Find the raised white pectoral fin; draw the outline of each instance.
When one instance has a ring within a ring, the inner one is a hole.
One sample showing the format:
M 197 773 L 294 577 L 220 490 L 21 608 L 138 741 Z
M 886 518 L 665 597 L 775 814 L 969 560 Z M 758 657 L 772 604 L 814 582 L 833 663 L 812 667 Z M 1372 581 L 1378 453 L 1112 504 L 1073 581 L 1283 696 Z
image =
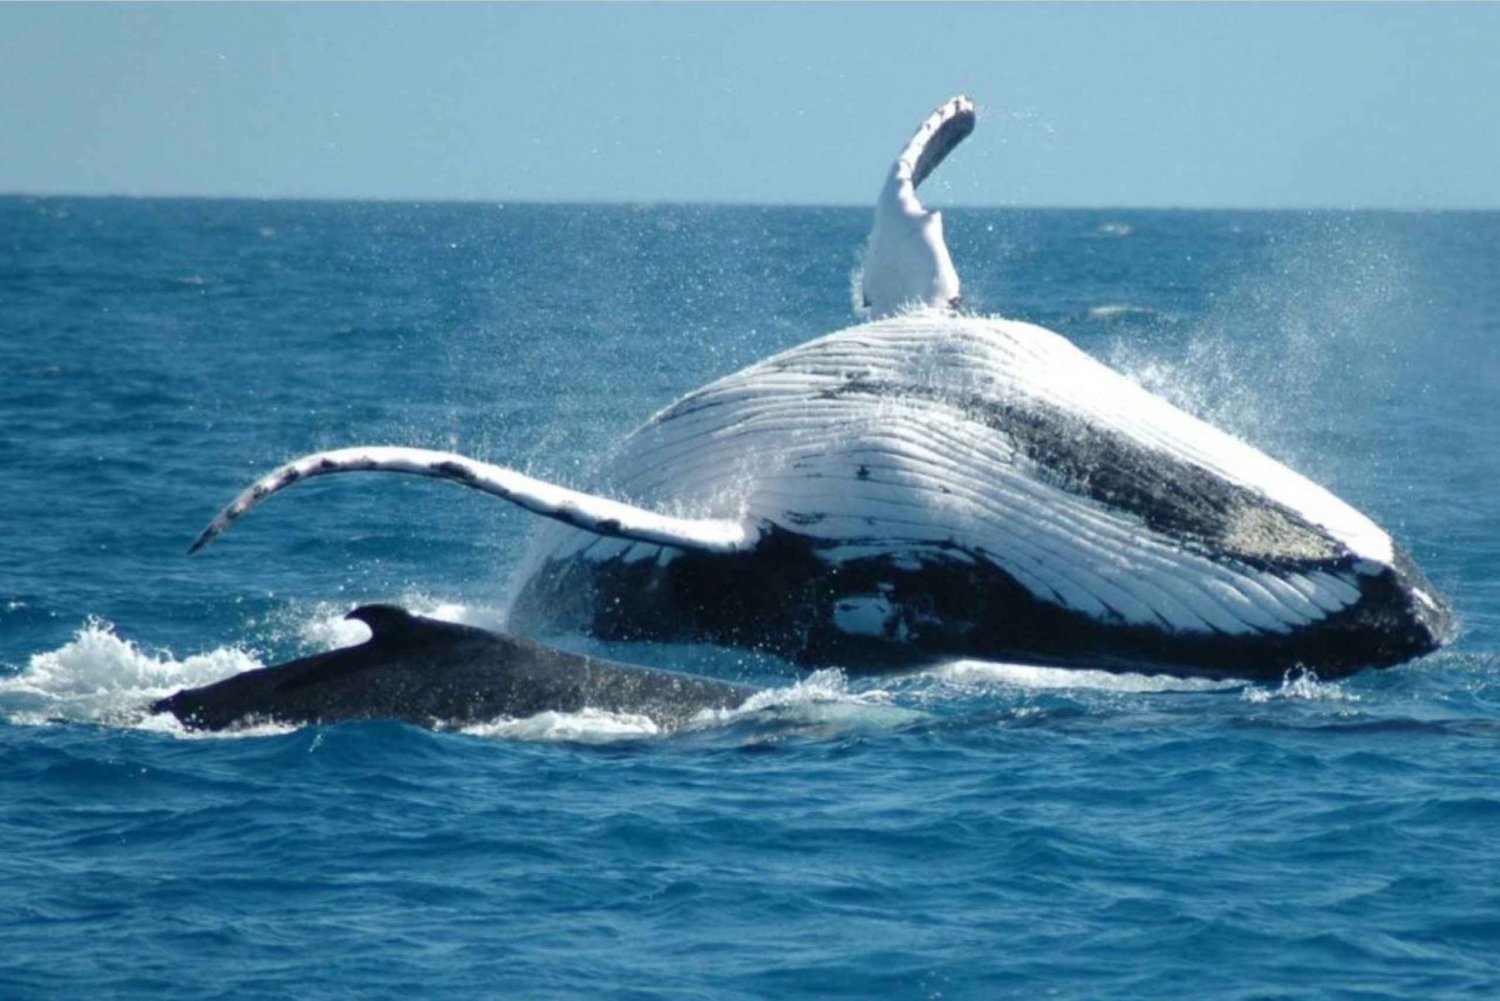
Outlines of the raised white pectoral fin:
M 255 506 L 273 494 L 307 478 L 339 473 L 358 472 L 400 473 L 447 480 L 503 498 L 533 512 L 596 534 L 694 550 L 726 553 L 752 549 L 759 537 L 759 529 L 739 519 L 699 519 L 675 517 L 542 481 L 513 470 L 447 452 L 413 448 L 381 446 L 348 448 L 312 454 L 285 464 L 250 485 L 214 518 L 189 549 L 189 554 L 197 552 Z
M 864 303 L 877 318 L 914 305 L 941 307 L 953 304 L 961 294 L 959 280 L 944 240 L 940 213 L 926 211 L 916 195 L 916 188 L 975 127 L 975 105 L 966 97 L 958 96 L 943 104 L 929 115 L 894 161 L 878 201 L 862 279 Z
M 913 135 L 893 166 L 893 172 L 910 181 L 912 188 L 919 186 L 959 143 L 973 131 L 976 119 L 974 104 L 968 97 L 959 95 L 946 102 L 932 112 Z

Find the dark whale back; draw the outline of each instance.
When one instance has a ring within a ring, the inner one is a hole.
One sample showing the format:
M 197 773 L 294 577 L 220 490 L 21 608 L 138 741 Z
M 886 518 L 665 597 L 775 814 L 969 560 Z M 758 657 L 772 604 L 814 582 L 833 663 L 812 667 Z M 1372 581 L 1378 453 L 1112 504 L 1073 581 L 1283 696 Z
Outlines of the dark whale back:
M 372 637 L 364 643 L 241 674 L 201 688 L 183 690 L 152 705 L 153 712 L 170 712 L 192 729 L 219 730 L 247 720 L 305 724 L 380 718 L 402 720 L 423 726 L 462 725 L 504 718 L 525 718 L 545 711 L 576 712 L 586 708 L 647 716 L 664 729 L 679 727 L 702 710 L 737 707 L 755 691 L 748 687 L 570 654 L 511 635 L 415 616 L 396 606 L 370 605 L 349 613 L 372 628 Z

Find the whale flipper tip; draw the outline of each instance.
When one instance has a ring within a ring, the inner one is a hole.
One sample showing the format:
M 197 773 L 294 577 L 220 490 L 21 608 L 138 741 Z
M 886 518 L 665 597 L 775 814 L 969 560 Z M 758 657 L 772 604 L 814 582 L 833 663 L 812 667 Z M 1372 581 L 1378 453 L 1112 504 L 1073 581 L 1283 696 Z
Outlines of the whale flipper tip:
M 912 186 L 917 188 L 935 168 L 942 163 L 949 153 L 973 131 L 976 123 L 976 110 L 973 101 L 964 95 L 958 95 L 936 109 L 922 125 L 907 148 L 915 154 L 910 164 Z

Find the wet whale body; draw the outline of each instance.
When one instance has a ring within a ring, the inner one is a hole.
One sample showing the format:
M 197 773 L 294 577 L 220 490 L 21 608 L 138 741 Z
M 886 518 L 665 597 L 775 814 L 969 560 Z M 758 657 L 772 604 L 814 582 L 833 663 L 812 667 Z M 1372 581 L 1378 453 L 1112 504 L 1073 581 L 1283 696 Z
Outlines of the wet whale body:
M 1088 358 L 1061 338 L 1027 324 L 913 314 L 858 327 L 798 348 L 685 397 L 632 437 L 619 457 L 617 491 L 670 507 L 722 488 L 720 469 L 734 469 L 746 482 L 736 499 L 757 543 L 730 555 L 592 535 L 569 528 L 544 531 L 511 614 L 515 625 L 559 620 L 611 637 L 696 637 L 769 647 L 812 662 L 899 664 L 917 652 L 1133 668 L 1150 665 L 1202 674 L 1273 677 L 1300 663 L 1330 675 L 1406 659 L 1434 648 L 1450 627 L 1442 600 L 1385 532 L 1328 493 L 1248 446 L 1189 417 Z
M 614 638 L 692 640 L 765 647 L 797 660 L 856 668 L 916 665 L 929 658 L 962 656 L 1268 679 L 1300 664 L 1331 676 L 1420 656 L 1447 641 L 1453 625 L 1446 603 L 1385 531 L 1331 493 L 1250 446 L 1159 399 L 1050 331 L 1025 322 L 959 313 L 960 284 L 942 237 L 941 217 L 920 204 L 914 189 L 974 127 L 974 105 L 957 97 L 932 113 L 894 162 L 879 201 L 862 278 L 871 321 L 817 339 L 717 381 L 672 404 L 627 438 L 595 493 L 574 491 L 455 454 L 394 447 L 352 448 L 310 455 L 271 472 L 238 496 L 198 538 L 197 549 L 266 497 L 307 477 L 354 471 L 399 472 L 445 479 L 504 498 L 548 518 L 518 579 L 510 624 L 528 630 L 575 628 Z
M 153 713 L 169 712 L 190 729 L 217 731 L 256 721 L 301 725 L 372 719 L 398 719 L 421 726 L 458 726 L 509 718 L 527 718 L 546 711 L 576 712 L 586 708 L 647 717 L 664 729 L 677 729 L 703 711 L 740 707 L 756 690 L 745 686 L 570 654 L 511 635 L 415 616 L 396 606 L 374 605 L 355 609 L 348 617 L 368 624 L 373 636 L 362 644 L 240 674 L 207 686 L 183 690 L 150 706 Z

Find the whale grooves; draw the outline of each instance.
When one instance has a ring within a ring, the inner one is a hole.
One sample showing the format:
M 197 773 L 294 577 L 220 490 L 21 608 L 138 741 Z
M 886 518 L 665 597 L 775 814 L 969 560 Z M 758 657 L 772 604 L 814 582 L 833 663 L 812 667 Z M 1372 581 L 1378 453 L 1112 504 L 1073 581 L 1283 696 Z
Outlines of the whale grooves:
M 393 719 L 428 727 L 470 725 L 504 718 L 523 719 L 545 711 L 576 712 L 585 708 L 646 717 L 662 729 L 678 729 L 702 711 L 739 708 L 756 690 L 745 686 L 566 653 L 516 636 L 414 615 L 396 606 L 372 605 L 355 609 L 347 616 L 371 627 L 371 638 L 360 644 L 237 675 L 207 686 L 183 690 L 150 706 L 152 713 L 170 713 L 189 729 L 216 731 L 248 723 L 323 724 L 354 720 Z
M 1021 320 L 966 314 L 938 214 L 922 207 L 915 189 L 975 127 L 973 102 L 958 96 L 933 111 L 893 163 L 877 204 L 861 282 L 869 319 L 778 354 L 680 398 L 629 435 L 592 491 L 571 490 L 461 455 L 391 446 L 345 448 L 296 459 L 252 484 L 215 518 L 193 546 L 200 548 L 264 498 L 308 477 L 356 471 L 396 472 L 443 479 L 506 499 L 545 518 L 516 581 L 510 624 L 529 632 L 575 628 L 610 638 L 698 641 L 765 648 L 799 661 L 857 669 L 913 667 L 937 658 L 976 657 L 1059 665 L 1264 679 L 1301 665 L 1329 677 L 1421 656 L 1448 641 L 1454 624 L 1444 599 L 1385 530 L 1332 493 L 1251 446 L 1177 408 L 1079 350 L 1061 335 Z

